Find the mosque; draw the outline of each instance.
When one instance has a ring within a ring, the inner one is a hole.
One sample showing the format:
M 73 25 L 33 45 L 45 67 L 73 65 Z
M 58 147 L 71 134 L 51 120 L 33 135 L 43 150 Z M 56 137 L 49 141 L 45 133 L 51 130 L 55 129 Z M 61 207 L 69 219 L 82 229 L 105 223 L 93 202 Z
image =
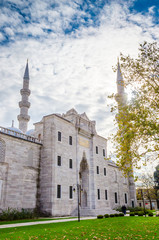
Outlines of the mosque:
M 38 122 L 34 123 L 34 130 L 28 131 L 27 126 L 30 119 L 28 112 L 30 106 L 29 97 L 30 93 L 29 84 L 29 67 L 27 62 L 23 79 L 23 87 L 20 92 L 22 98 L 19 103 L 20 113 L 17 118 L 19 122 L 19 130 L 13 126 L 9 128 L 0 127 L 0 209 L 12 208 L 25 209 L 31 209 L 38 208 L 42 212 L 46 213 L 53 216 L 73 216 L 77 215 L 78 206 L 80 209 L 81 215 L 94 216 L 99 214 L 112 213 L 116 207 L 124 205 L 129 206 L 136 206 L 136 196 L 134 180 L 132 176 L 127 178 L 124 177 L 121 172 L 113 161 L 107 160 L 107 139 L 100 137 L 96 131 L 96 122 L 89 119 L 86 113 L 80 114 L 73 108 L 63 114 L 52 114 L 45 116 Z M 121 99 L 124 95 L 124 86 L 119 64 L 118 63 L 117 78 L 117 94 Z

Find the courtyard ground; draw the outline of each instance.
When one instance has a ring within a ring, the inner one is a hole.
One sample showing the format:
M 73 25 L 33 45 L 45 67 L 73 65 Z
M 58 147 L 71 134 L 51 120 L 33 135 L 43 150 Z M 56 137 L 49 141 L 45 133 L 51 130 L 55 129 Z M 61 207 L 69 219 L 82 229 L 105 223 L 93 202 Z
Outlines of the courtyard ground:
M 159 239 L 159 217 L 117 217 L 115 218 L 100 219 L 88 220 L 84 220 L 80 222 L 74 221 L 37 225 L 22 227 L 10 228 L 0 229 L 0 239 L 10 240 L 13 239 L 24 240 L 22 239 L 32 240 L 37 239 L 54 240 L 65 239 L 69 240 L 73 239 L 86 240 L 91 240 L 96 239 L 101 240 L 116 239 L 120 240 L 121 239 L 127 239 L 125 240 L 134 239 Z

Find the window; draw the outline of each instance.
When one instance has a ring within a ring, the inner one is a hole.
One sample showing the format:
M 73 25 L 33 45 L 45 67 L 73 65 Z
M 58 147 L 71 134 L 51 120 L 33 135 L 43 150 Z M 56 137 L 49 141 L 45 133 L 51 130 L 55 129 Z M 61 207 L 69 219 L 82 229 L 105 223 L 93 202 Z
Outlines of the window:
M 116 200 L 118 200 L 117 197 L 117 192 L 115 192 L 115 203 L 119 202 Z
M 72 159 L 69 159 L 69 168 L 71 168 L 72 170 L 73 166 Z
M 96 154 L 98 154 L 98 147 L 96 145 Z
M 69 186 L 69 198 L 72 199 L 73 197 L 73 187 L 71 186 Z
M 104 176 L 106 176 L 106 168 L 104 168 Z
M 141 202 L 139 203 L 139 207 L 142 207 Z
M 99 166 L 97 166 L 97 174 L 99 174 Z
M 57 165 L 60 166 L 61 166 L 61 156 L 57 156 Z
M 103 155 L 105 158 L 105 149 L 103 149 Z
M 125 192 L 125 204 L 127 204 L 127 194 Z
M 105 200 L 109 199 L 108 198 L 107 194 L 107 190 L 105 190 Z
M 97 189 L 98 201 L 100 198 L 100 189 Z
M 61 132 L 58 131 L 58 141 L 61 141 Z
M 61 185 L 57 185 L 57 198 L 61 198 Z
M 69 145 L 72 145 L 72 136 L 69 136 Z

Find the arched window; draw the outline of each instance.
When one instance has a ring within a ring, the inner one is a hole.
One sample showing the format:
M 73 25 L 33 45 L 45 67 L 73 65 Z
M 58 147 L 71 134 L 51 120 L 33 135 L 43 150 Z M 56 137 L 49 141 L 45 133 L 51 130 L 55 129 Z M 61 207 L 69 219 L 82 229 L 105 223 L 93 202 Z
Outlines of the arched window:
M 5 160 L 5 150 L 6 146 L 4 140 L 0 139 L 0 162 L 4 162 Z

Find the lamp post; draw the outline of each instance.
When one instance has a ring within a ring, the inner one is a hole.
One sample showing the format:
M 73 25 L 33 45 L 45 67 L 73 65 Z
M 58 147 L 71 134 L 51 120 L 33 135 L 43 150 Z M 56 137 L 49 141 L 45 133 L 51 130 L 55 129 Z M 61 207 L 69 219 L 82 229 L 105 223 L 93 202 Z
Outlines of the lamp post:
M 77 201 L 78 209 L 77 207 L 78 211 L 78 222 L 80 222 L 80 198 L 81 186 L 78 182 L 77 184 L 73 184 L 77 187 Z M 76 189 L 75 190 L 75 186 L 73 189 L 74 193 Z

